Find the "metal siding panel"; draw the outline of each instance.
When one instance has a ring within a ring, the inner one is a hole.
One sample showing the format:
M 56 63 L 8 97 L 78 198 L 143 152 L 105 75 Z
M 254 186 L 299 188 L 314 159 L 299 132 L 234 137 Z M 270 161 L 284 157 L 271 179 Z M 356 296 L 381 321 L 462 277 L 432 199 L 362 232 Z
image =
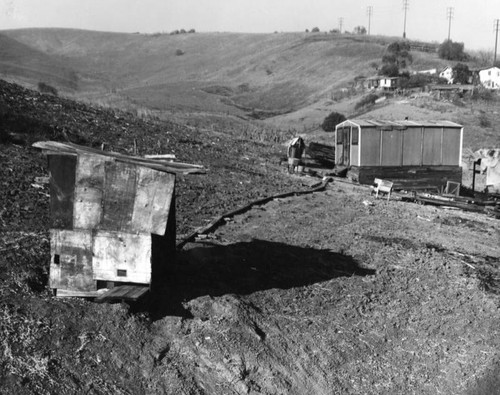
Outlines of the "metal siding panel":
M 422 132 L 421 128 L 411 128 L 403 131 L 403 166 L 417 166 L 421 164 L 421 154 Z
M 136 165 L 117 162 L 105 162 L 105 184 L 103 204 L 103 217 L 101 223 L 101 229 L 115 231 L 125 231 L 129 229 L 133 214 L 136 186 Z
M 362 141 L 360 147 L 360 166 L 380 166 L 380 130 L 373 127 L 369 128 L 362 128 L 360 131 L 362 137 L 361 138 Z
M 94 254 L 93 266 L 94 279 L 98 280 L 124 282 L 131 282 L 145 284 L 151 283 L 151 252 L 152 244 L 151 235 L 139 234 L 130 234 L 119 232 L 98 231 L 95 235 L 93 248 Z M 122 270 L 126 271 L 126 275 L 118 275 L 118 270 Z
M 104 189 L 105 167 L 105 157 L 98 156 L 91 154 L 80 154 L 78 157 L 76 172 L 75 191 L 74 216 L 73 220 L 75 229 L 91 229 L 95 228 L 100 224 L 102 217 L 102 210 Z
M 401 143 L 402 135 L 401 131 L 397 130 L 382 130 L 382 149 L 381 166 L 401 166 Z
M 50 229 L 51 255 L 49 282 L 51 288 L 63 289 L 75 291 L 96 291 L 96 285 L 93 278 L 92 255 L 92 236 L 90 231 L 78 231 Z
M 50 192 L 51 228 L 62 229 L 73 229 L 73 210 L 75 182 L 76 160 L 76 156 L 72 155 L 64 155 L 50 154 L 48 157 L 48 163 L 50 178 L 49 184 Z
M 441 165 L 441 142 L 442 128 L 425 128 L 423 135 L 423 165 Z
M 460 151 L 461 129 L 452 128 L 445 128 L 443 131 L 443 165 L 460 165 L 461 161 L 460 155 Z

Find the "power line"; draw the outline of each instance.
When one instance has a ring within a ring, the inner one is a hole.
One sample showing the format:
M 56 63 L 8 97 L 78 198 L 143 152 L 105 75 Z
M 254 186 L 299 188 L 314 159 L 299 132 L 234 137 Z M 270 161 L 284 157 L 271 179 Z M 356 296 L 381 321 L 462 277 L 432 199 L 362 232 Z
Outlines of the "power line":
M 344 19 L 345 18 L 341 17 L 338 19 L 339 23 L 339 32 L 342 33 L 342 28 Z
M 409 0 L 403 0 L 404 18 L 404 27 L 403 38 L 406 38 L 406 27 L 407 11 L 409 8 Z
M 370 35 L 371 22 L 371 18 L 373 14 L 373 6 L 369 6 L 367 7 L 368 23 L 368 35 Z
M 494 22 L 494 28 L 496 33 L 495 44 L 494 58 L 493 65 L 495 65 L 497 57 L 497 52 L 498 34 L 500 21 L 499 19 L 495 19 Z
M 453 19 L 454 13 L 454 8 L 452 7 L 448 7 L 447 10 L 447 19 L 449 20 L 448 33 L 448 41 L 450 41 L 451 25 L 451 20 Z

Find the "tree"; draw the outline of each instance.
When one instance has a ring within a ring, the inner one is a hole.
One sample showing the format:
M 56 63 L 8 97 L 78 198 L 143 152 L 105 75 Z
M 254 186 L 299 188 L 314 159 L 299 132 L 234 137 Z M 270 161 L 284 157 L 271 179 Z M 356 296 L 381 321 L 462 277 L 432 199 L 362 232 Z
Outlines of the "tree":
M 336 112 L 332 112 L 325 118 L 321 126 L 324 131 L 329 132 L 335 131 L 335 127 L 340 123 L 346 120 L 346 118 L 343 114 Z
M 468 84 L 471 73 L 467 65 L 466 65 L 462 63 L 458 63 L 453 67 L 452 71 L 452 75 L 453 81 L 456 84 Z
M 311 32 L 316 33 L 320 32 L 320 29 L 318 27 L 314 27 L 311 31 Z
M 365 35 L 367 33 L 367 29 L 363 26 L 356 26 L 353 31 L 355 33 L 353 34 L 361 35 Z
M 379 68 L 378 74 L 382 76 L 393 77 L 397 77 L 399 74 L 399 67 L 394 63 L 384 63 L 380 69 Z
M 413 59 L 410 53 L 410 47 L 408 43 L 404 41 L 398 41 L 390 44 L 387 48 L 385 53 L 382 58 L 382 65 L 378 72 L 379 75 L 383 75 L 391 77 L 395 77 L 399 75 L 399 71 L 401 68 L 405 68 L 412 63 Z
M 464 61 L 468 59 L 468 55 L 464 51 L 464 43 L 453 42 L 452 40 L 445 40 L 438 48 L 438 56 L 443 59 L 449 60 Z

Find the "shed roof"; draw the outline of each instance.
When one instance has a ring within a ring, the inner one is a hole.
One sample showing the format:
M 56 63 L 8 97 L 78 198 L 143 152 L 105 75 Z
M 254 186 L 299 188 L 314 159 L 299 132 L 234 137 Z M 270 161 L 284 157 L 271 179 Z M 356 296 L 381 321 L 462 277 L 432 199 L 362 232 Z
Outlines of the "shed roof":
M 205 173 L 205 169 L 202 165 L 189 164 L 177 162 L 164 162 L 159 160 L 119 154 L 120 153 L 102 151 L 100 150 L 71 143 L 64 143 L 52 141 L 41 141 L 33 144 L 33 147 L 39 148 L 48 153 L 56 153 L 68 155 L 88 154 L 102 157 L 106 157 L 113 161 L 127 163 L 149 168 L 160 171 L 176 174 L 196 174 Z
M 417 121 L 403 120 L 399 121 L 381 120 L 373 120 L 355 119 L 347 120 L 337 125 L 337 127 L 342 127 L 348 125 L 353 125 L 363 127 L 391 128 L 397 128 L 420 127 L 435 127 L 462 128 L 463 126 L 459 124 L 449 121 L 436 121 L 432 120 L 426 121 Z

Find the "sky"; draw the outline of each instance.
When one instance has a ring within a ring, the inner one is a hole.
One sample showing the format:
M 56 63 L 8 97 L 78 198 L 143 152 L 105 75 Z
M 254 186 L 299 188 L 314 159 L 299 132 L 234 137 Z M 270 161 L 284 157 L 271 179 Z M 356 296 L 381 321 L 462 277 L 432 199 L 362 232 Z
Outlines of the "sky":
M 370 20 L 370 33 L 391 36 L 402 36 L 404 29 L 404 2 L 408 4 L 406 16 L 406 36 L 410 39 L 441 42 L 448 37 L 449 21 L 447 17 L 448 9 L 452 7 L 451 40 L 465 43 L 465 49 L 493 51 L 495 46 L 495 20 L 500 18 L 500 0 L 0 0 L 0 30 L 33 27 L 61 27 L 103 31 L 148 33 L 167 32 L 178 29 L 194 29 L 198 32 L 247 32 L 251 33 L 300 32 L 317 27 L 322 31 L 337 30 L 342 22 L 342 31 L 351 31 L 357 26 L 365 26 L 368 30 L 369 20 L 367 9 L 371 6 L 373 11 Z

